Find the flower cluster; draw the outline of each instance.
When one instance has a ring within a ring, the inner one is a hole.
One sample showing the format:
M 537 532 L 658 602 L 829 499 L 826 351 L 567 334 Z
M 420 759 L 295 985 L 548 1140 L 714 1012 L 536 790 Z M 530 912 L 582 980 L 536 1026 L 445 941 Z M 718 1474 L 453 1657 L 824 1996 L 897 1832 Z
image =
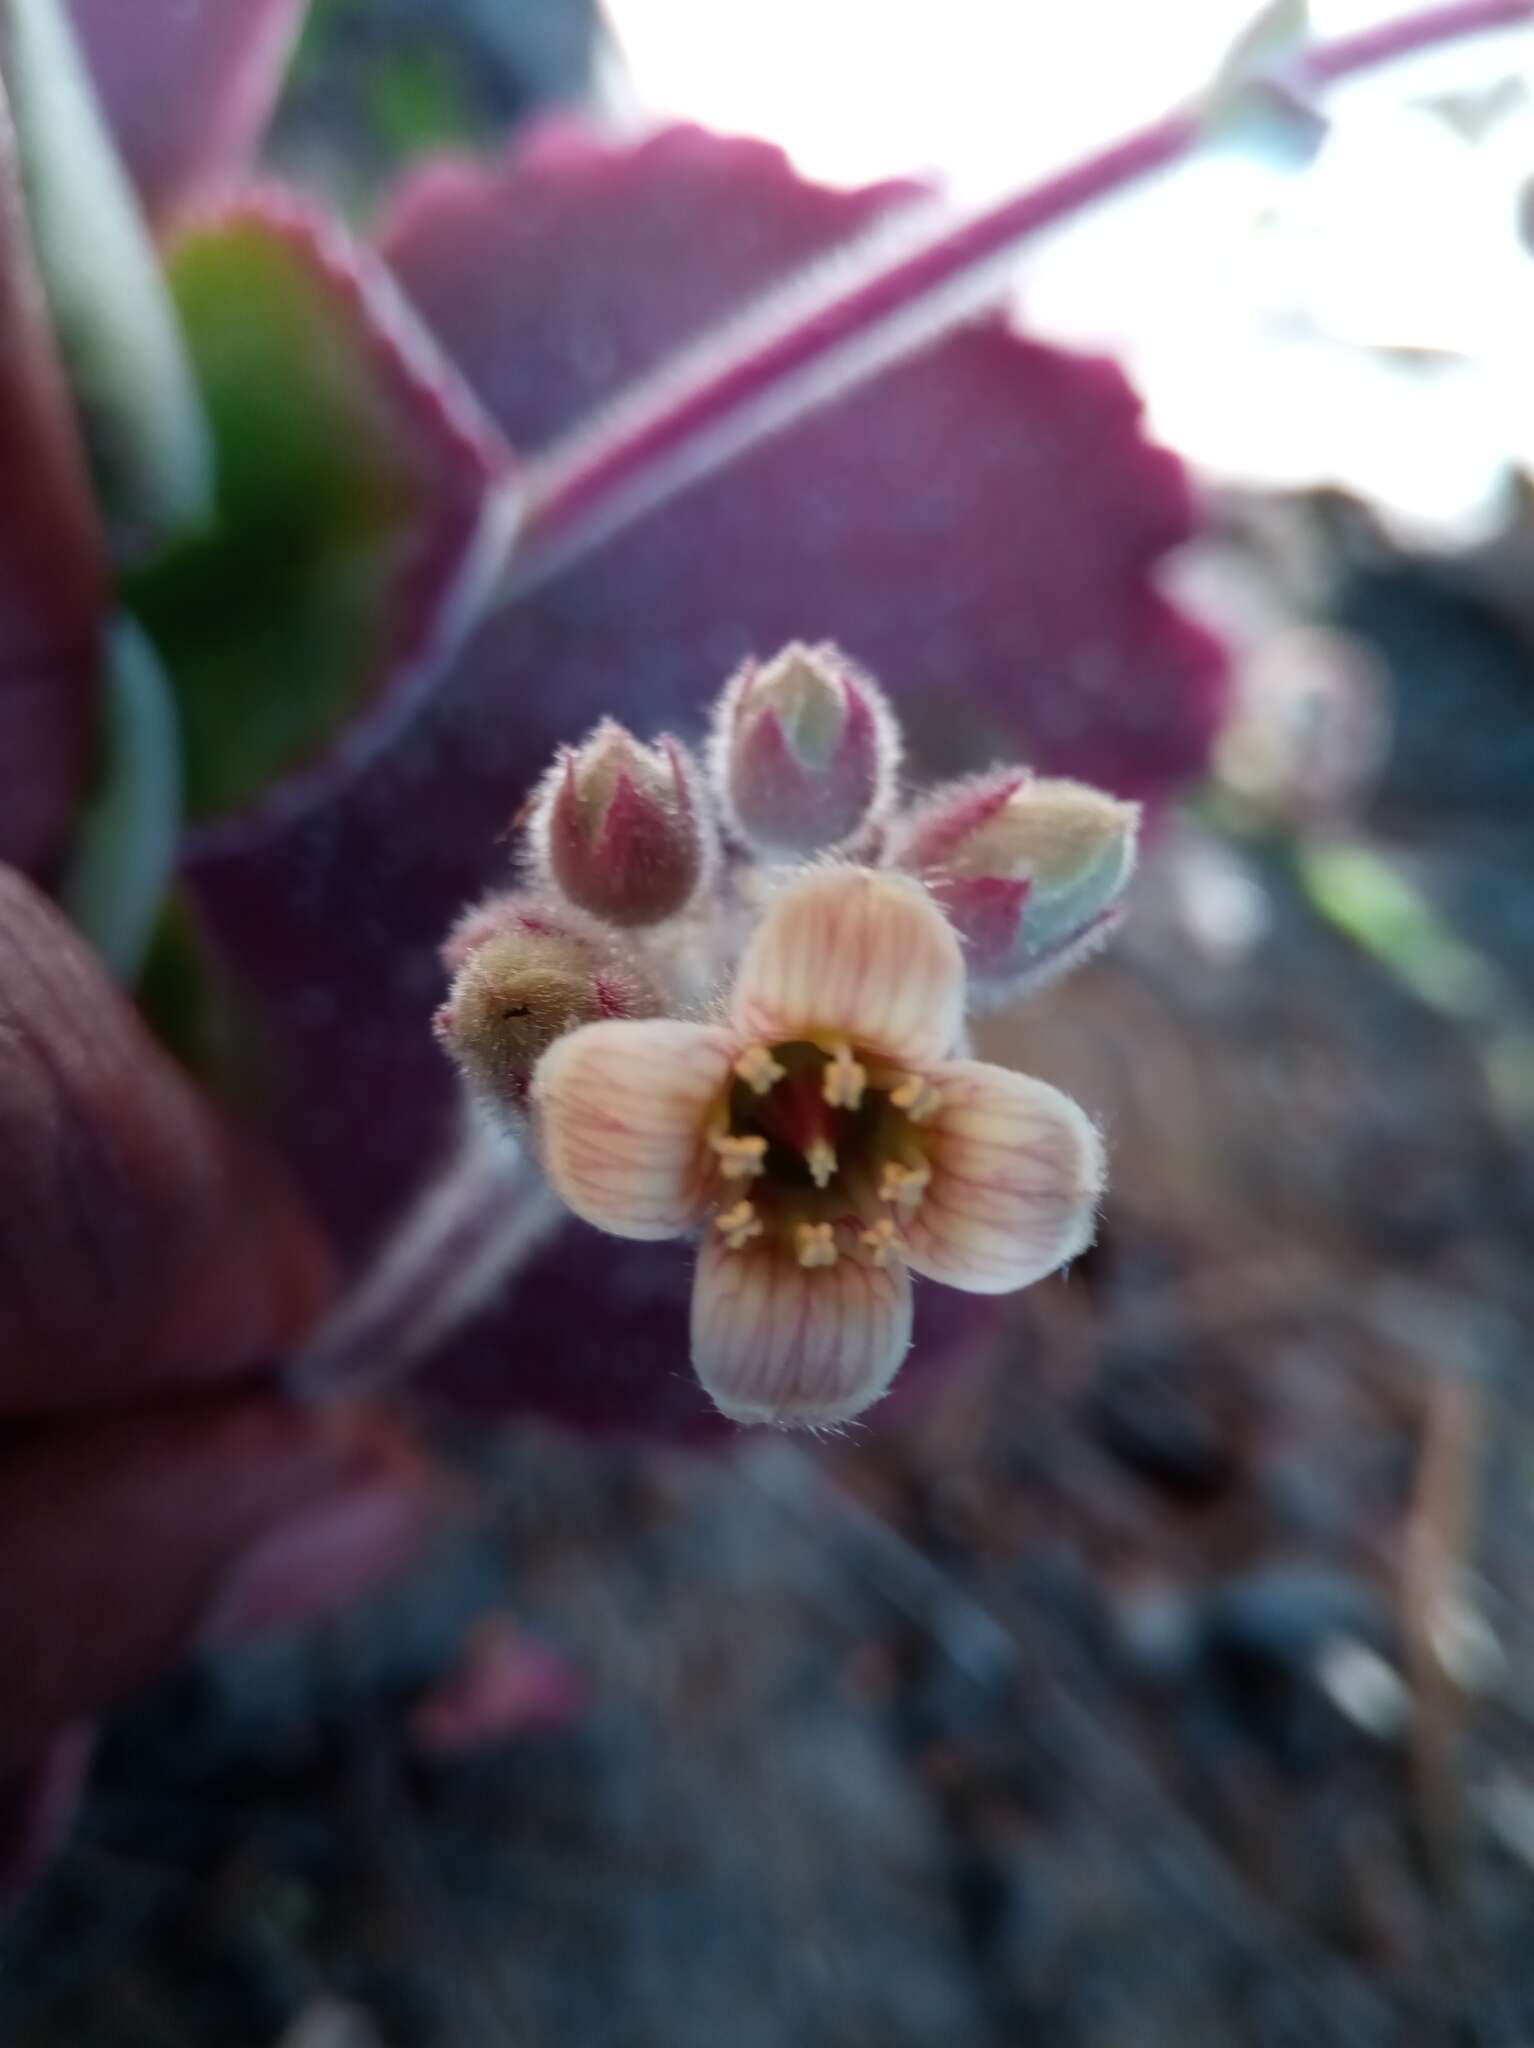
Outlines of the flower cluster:
M 1077 961 L 1112 928 L 1134 863 L 1138 810 L 1085 786 L 1007 769 L 935 790 L 904 813 L 897 808 L 898 729 L 881 689 L 834 647 L 792 646 L 766 664 L 750 663 L 724 688 L 702 771 L 674 738 L 644 746 L 611 720 L 556 761 L 524 817 L 526 889 L 492 897 L 459 920 L 443 951 L 454 981 L 436 1028 L 478 1105 L 534 1144 L 554 1190 L 584 1220 L 625 1239 L 701 1238 L 692 1314 L 693 1364 L 718 1408 L 739 1421 L 827 1425 L 855 1415 L 885 1392 L 910 1341 L 912 1272 L 979 1294 L 1012 1292 L 1056 1269 L 1088 1244 L 1103 1180 L 1102 1143 L 1082 1109 L 1048 1084 L 963 1056 L 970 1002 L 1012 1000 Z

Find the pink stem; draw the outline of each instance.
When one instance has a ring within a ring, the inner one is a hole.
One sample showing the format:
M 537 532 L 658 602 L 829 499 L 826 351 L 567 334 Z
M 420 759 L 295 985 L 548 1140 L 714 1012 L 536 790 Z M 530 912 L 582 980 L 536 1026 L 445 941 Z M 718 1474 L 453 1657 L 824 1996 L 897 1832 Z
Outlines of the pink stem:
M 1177 162 L 1198 146 L 1206 130 L 1198 106 L 1162 118 L 1062 172 L 890 257 L 882 250 L 859 275 L 841 277 L 823 296 L 774 319 L 770 310 L 724 343 L 690 377 L 666 370 L 625 404 L 620 419 L 582 435 L 534 467 L 514 584 L 545 572 L 545 555 L 563 561 L 670 492 L 659 471 L 687 482 L 756 437 L 744 416 L 767 407 L 775 424 L 793 387 L 824 372 L 829 391 L 843 387 L 832 366 L 861 343 L 872 367 L 884 359 L 866 346 L 875 333 L 937 301 L 936 332 L 942 328 L 947 296 L 970 279 L 984 287 L 992 265 L 1044 229 Z M 1277 70 L 1302 87 L 1322 86 L 1471 35 L 1534 21 L 1534 0 L 1458 0 L 1311 48 Z
M 317 1401 L 376 1396 L 396 1388 L 440 1340 L 475 1312 L 548 1237 L 566 1215 L 527 1157 L 504 1142 L 489 1142 L 473 1124 L 466 1124 L 455 1152 L 416 1198 L 370 1266 L 287 1366 L 286 1385 L 295 1398 Z
M 1534 22 L 1534 4 L 1529 0 L 1450 0 L 1450 4 L 1427 8 L 1315 47 L 1301 54 L 1301 72 L 1317 84 L 1327 84 L 1473 35 Z
M 653 407 L 634 405 L 621 429 L 582 436 L 565 457 L 557 451 L 533 481 L 533 498 L 522 544 L 551 542 L 628 492 L 641 472 L 710 434 L 769 391 L 819 366 L 856 340 L 1005 255 L 1030 235 L 1182 157 L 1199 133 L 1196 119 L 1179 113 L 1165 118 L 1081 164 L 986 211 L 850 284 L 841 279 L 837 293 L 816 307 L 797 309 L 790 325 L 764 333 L 759 323 L 738 353 L 722 352 L 716 366 L 699 381 L 672 383 Z

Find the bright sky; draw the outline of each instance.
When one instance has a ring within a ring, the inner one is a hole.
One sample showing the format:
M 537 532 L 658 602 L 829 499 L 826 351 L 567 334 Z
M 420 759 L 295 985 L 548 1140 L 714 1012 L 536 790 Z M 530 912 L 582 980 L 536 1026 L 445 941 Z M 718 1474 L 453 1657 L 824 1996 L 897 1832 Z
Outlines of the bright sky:
M 895 172 L 934 169 L 960 198 L 976 197 L 1021 182 L 1169 107 L 1203 82 L 1255 12 L 1252 0 L 607 0 L 607 9 L 643 101 L 650 106 L 695 116 L 724 130 L 764 135 L 784 144 L 804 171 L 839 183 Z M 1312 0 L 1311 15 L 1317 34 L 1342 34 L 1403 10 L 1381 0 Z

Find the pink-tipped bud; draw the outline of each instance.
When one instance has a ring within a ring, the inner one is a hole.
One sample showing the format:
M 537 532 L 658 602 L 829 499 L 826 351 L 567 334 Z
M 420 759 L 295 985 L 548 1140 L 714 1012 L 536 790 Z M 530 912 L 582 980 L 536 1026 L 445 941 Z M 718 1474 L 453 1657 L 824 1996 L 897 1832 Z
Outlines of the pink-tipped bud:
M 525 1112 L 533 1067 L 555 1039 L 587 1022 L 657 1014 L 660 997 L 642 966 L 608 934 L 567 908 L 516 895 L 495 896 L 464 914 L 443 946 L 442 957 L 454 976 L 449 996 L 434 1018 L 434 1031 L 475 1097 L 493 1112 L 517 1122 Z
M 804 854 L 844 845 L 884 814 L 891 803 L 900 748 L 898 727 L 881 689 L 834 646 L 792 643 L 765 665 L 749 660 L 728 683 L 717 708 L 711 759 L 715 784 L 731 821 L 744 840 L 774 852 Z
M 579 908 L 619 925 L 653 925 L 684 910 L 695 896 L 711 865 L 712 835 L 691 762 L 682 747 L 667 735 L 645 747 L 615 720 L 604 720 L 579 747 L 562 751 L 535 799 L 528 830 L 534 859 L 543 878 Z
M 1135 869 L 1140 809 L 1078 782 L 1030 778 L 1026 771 L 1009 768 L 937 790 L 908 820 L 898 852 L 899 865 L 922 875 L 963 939 L 973 973 L 1014 993 L 1057 976 L 1102 940 L 1117 921 L 1120 901 Z

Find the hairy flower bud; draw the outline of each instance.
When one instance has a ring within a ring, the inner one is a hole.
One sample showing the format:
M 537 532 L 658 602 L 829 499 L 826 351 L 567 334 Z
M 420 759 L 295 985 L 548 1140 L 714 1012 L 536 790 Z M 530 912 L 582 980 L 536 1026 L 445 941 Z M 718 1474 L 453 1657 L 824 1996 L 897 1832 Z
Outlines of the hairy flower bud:
M 579 747 L 561 751 L 535 799 L 528 830 L 534 861 L 541 877 L 582 909 L 622 926 L 655 924 L 686 909 L 711 866 L 712 836 L 691 762 L 678 742 L 664 735 L 652 746 L 641 745 L 620 723 L 604 719 Z
M 496 896 L 464 914 L 443 946 L 443 959 L 454 975 L 450 996 L 434 1017 L 434 1031 L 477 1099 L 494 1112 L 515 1119 L 525 1111 L 532 1069 L 555 1039 L 587 1022 L 655 1015 L 661 1005 L 644 967 L 607 934 L 575 913 L 521 896 Z
M 1136 861 L 1139 808 L 1076 781 L 1033 779 L 1024 770 L 1010 769 L 975 778 L 939 790 L 909 819 L 899 852 L 900 865 L 922 875 L 966 944 L 973 973 L 1013 989 L 1050 979 L 1077 961 L 1110 931 Z
M 880 688 L 833 646 L 792 643 L 765 665 L 749 660 L 728 683 L 717 707 L 711 753 L 714 781 L 731 822 L 746 841 L 778 853 L 807 853 L 843 845 L 889 808 L 899 754 L 899 733 Z

